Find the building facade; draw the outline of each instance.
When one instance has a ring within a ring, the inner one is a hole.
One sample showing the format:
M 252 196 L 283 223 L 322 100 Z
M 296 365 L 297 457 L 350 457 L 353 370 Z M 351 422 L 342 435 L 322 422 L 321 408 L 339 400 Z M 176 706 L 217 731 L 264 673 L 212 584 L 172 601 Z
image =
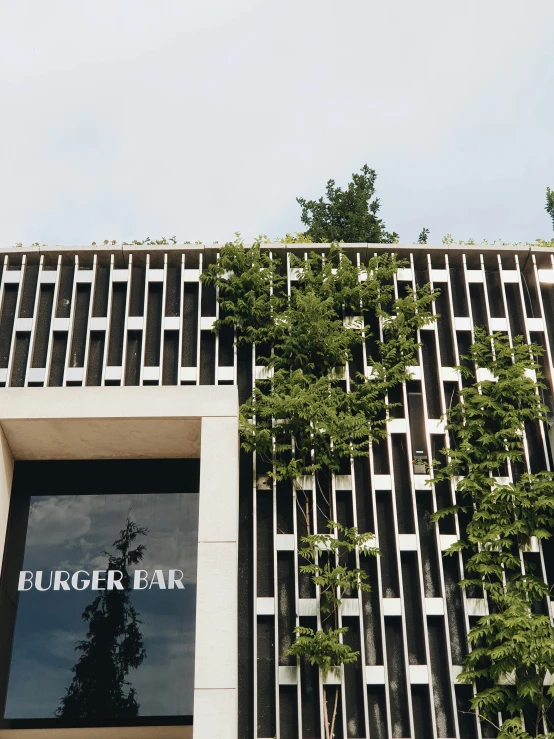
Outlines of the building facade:
M 299 569 L 299 542 L 305 531 L 291 486 L 271 482 L 264 463 L 238 449 L 238 408 L 266 371 L 250 348 L 235 348 L 232 331 L 212 332 L 219 310 L 215 289 L 201 284 L 200 273 L 217 258 L 219 246 L 109 246 L 86 249 L 52 248 L 7 249 L 0 253 L 0 525 L 5 537 L 0 612 L 0 736 L 101 736 L 268 739 L 324 739 L 321 673 L 286 654 L 294 626 L 316 624 L 318 595 Z M 441 292 L 432 309 L 440 318 L 420 331 L 418 361 L 400 395 L 400 409 L 389 422 L 387 440 L 371 446 L 367 458 L 359 457 L 332 479 L 332 514 L 341 524 L 375 532 L 382 554 L 367 565 L 372 591 L 342 600 L 341 619 L 349 645 L 360 652 L 359 660 L 325 676 L 328 689 L 339 692 L 336 739 L 475 739 L 489 735 L 468 708 L 473 688 L 457 683 L 470 628 L 487 609 L 485 597 L 469 597 L 457 586 L 463 575 L 463 559 L 441 555 L 461 534 L 455 518 L 432 523 L 429 516 L 451 498 L 449 487 L 430 485 L 422 460 L 434 459 L 445 444 L 444 414 L 462 381 L 456 369 L 477 325 L 543 345 L 544 402 L 552 409 L 554 305 L 554 251 L 548 249 L 354 244 L 343 247 L 353 262 L 362 266 L 374 252 L 394 251 L 407 261 L 394 277 L 396 288 L 429 282 Z M 134 635 L 128 662 L 117 656 L 119 703 L 102 722 L 66 708 L 83 682 L 93 694 L 98 685 L 87 671 L 96 615 L 101 628 Z M 526 449 L 528 471 L 553 469 L 547 424 L 528 427 Z M 553 545 L 536 543 L 523 556 L 535 564 L 545 581 L 554 584 Z M 286 268 L 288 289 L 296 278 L 288 254 L 306 251 L 306 245 L 267 246 L 279 253 Z M 31 676 L 51 674 L 50 698 L 39 701 Z M 370 372 L 366 347 L 347 372 Z M 120 543 L 131 533 L 146 542 L 144 551 Z M 110 618 L 123 601 L 126 610 L 119 628 Z M 303 493 L 318 498 L 310 479 L 302 480 Z M 33 664 L 26 648 L 37 634 L 41 644 L 33 648 Z M 67 623 L 55 614 L 64 610 L 74 615 Z

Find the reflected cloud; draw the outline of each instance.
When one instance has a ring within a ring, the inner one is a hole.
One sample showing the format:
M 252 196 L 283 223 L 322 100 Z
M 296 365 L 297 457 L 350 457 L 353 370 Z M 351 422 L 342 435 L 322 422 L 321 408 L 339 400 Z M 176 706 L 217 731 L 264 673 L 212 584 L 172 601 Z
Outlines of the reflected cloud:
M 133 495 L 112 493 L 95 495 L 33 496 L 31 503 L 23 568 L 32 571 L 65 570 L 72 573 L 80 569 L 88 571 L 106 569 L 108 562 L 107 552 L 111 551 L 127 516 L 131 515 L 138 525 L 148 527 L 147 547 L 139 567 L 148 571 L 151 576 L 154 569 L 181 569 L 184 575 L 185 590 L 148 590 L 131 592 L 131 599 L 139 614 L 146 655 L 141 665 L 129 675 L 140 705 L 140 716 L 171 715 L 187 715 L 192 713 L 194 674 L 194 642 L 195 628 L 198 504 L 198 494 L 165 494 Z M 83 639 L 87 628 L 80 617 L 91 600 L 91 592 L 55 591 L 40 592 L 33 590 L 20 594 L 5 715 L 10 718 L 53 718 L 61 696 L 67 690 L 72 678 L 70 669 L 76 659 L 75 644 Z
M 32 545 L 37 547 L 42 545 L 55 546 L 66 544 L 89 532 L 91 525 L 91 506 L 93 501 L 87 496 L 49 496 L 32 500 L 29 519 L 28 538 Z

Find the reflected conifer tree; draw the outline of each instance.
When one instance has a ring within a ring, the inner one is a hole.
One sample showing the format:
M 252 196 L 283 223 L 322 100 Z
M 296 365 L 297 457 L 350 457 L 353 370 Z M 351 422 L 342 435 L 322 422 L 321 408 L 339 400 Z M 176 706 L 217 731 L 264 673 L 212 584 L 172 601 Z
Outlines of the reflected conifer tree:
M 137 525 L 128 515 L 125 526 L 114 544 L 114 553 L 104 552 L 108 557 L 108 569 L 122 572 L 122 589 L 103 590 L 84 611 L 81 618 L 89 624 L 85 639 L 77 643 L 75 650 L 81 653 L 76 663 L 72 668 L 73 678 L 56 712 L 56 716 L 68 719 L 139 716 L 139 705 L 134 688 L 127 679 L 130 670 L 138 668 L 146 657 L 139 616 L 131 601 L 131 575 L 128 567 L 136 565 L 143 559 L 146 548 L 144 544 L 138 544 L 136 539 L 147 535 L 148 529 Z

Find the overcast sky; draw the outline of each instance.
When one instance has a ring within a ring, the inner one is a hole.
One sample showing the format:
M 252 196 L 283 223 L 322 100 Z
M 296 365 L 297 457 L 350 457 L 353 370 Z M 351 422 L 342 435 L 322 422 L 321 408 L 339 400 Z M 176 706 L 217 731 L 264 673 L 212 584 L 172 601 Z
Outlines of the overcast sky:
M 554 4 L 553 0 L 468 0 L 462 3 L 426 0 L 254 0 L 2 0 L 0 10 L 0 243 L 89 244 L 93 241 L 178 235 L 179 240 L 226 241 L 238 230 L 249 239 L 261 234 L 277 237 L 302 228 L 296 196 L 319 197 L 329 177 L 344 185 L 365 162 L 378 172 L 377 188 L 387 229 L 398 231 L 403 242 L 415 241 L 422 226 L 430 228 L 433 243 L 449 232 L 457 238 L 527 240 L 552 237 L 552 226 L 544 209 L 546 185 L 554 186 Z

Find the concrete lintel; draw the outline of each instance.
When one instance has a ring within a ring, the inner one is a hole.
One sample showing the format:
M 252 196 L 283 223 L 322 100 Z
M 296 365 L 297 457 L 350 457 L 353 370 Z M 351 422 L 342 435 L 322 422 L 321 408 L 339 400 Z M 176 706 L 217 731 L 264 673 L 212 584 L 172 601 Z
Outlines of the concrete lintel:
M 237 416 L 238 400 L 238 391 L 236 386 L 172 386 L 140 387 L 136 386 L 108 387 L 91 387 L 3 388 L 0 409 L 0 422 L 13 419 L 51 419 L 138 418 L 198 418 L 214 416 Z
M 235 442 L 237 437 L 236 419 L 238 405 L 237 388 L 230 386 L 206 387 L 150 387 L 8 388 L 2 390 L 2 403 L 0 407 L 0 424 L 15 459 L 171 458 L 200 456 L 201 419 L 217 418 L 211 436 L 218 437 L 228 419 L 232 419 Z

